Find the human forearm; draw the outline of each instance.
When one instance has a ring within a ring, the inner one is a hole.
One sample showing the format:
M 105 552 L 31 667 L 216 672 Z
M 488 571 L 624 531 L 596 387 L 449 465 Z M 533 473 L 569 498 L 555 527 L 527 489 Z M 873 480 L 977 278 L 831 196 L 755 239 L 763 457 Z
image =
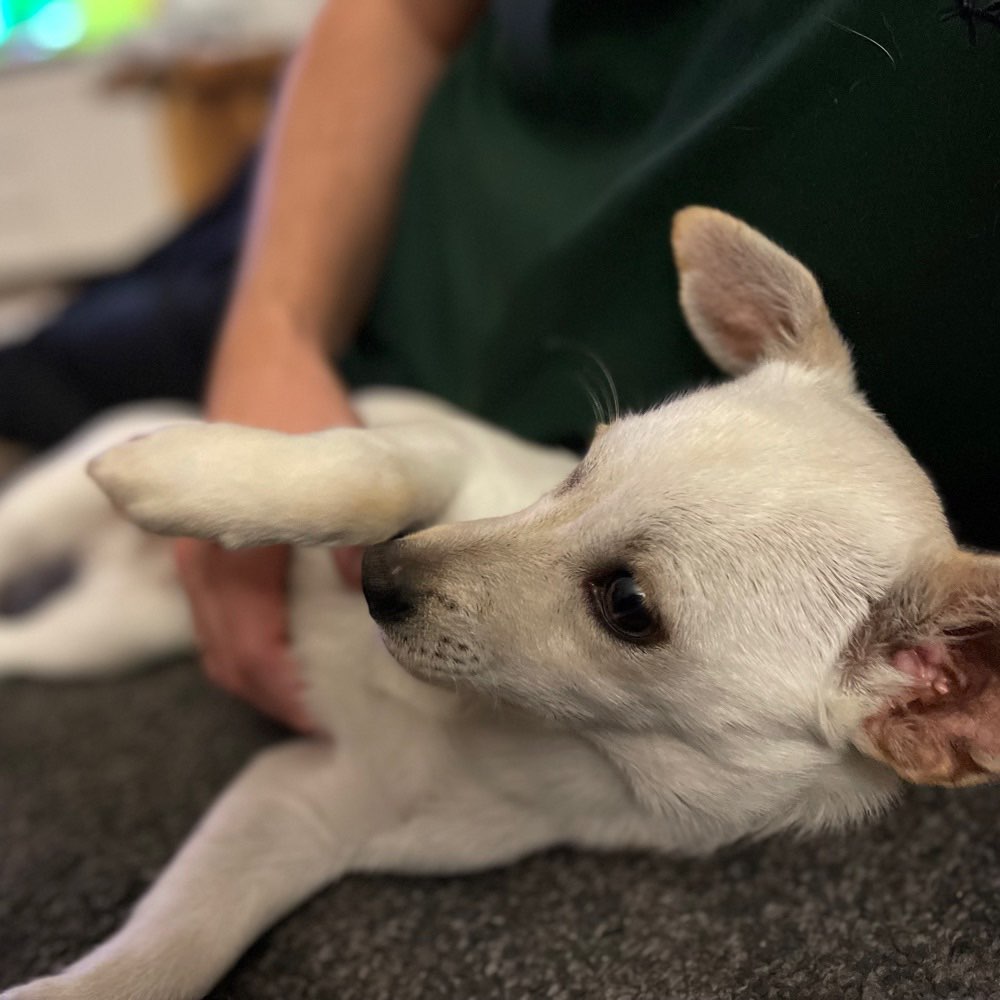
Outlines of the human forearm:
M 220 356 L 248 353 L 247 339 L 301 336 L 335 353 L 348 341 L 374 288 L 391 225 L 402 174 L 420 115 L 451 54 L 480 11 L 478 0 L 333 0 L 324 7 L 289 72 L 268 140 L 240 276 L 223 335 Z

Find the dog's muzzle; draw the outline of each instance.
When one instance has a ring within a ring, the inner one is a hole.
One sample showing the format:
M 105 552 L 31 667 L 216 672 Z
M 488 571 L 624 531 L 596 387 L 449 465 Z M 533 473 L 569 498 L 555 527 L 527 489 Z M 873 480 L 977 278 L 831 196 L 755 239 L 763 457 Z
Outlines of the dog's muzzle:
M 382 626 L 402 622 L 411 615 L 417 605 L 417 594 L 404 560 L 401 556 L 401 542 L 389 541 L 367 548 L 364 554 L 362 568 L 362 586 L 371 616 Z

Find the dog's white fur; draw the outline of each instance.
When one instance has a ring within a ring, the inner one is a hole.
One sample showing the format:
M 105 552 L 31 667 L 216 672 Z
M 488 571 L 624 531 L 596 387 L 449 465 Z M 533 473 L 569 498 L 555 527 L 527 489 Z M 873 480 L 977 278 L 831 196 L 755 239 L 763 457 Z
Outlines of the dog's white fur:
M 293 635 L 308 685 L 307 705 L 331 737 L 294 740 L 262 753 L 231 785 L 115 936 L 62 973 L 4 992 L 1 1000 L 177 1000 L 202 996 L 260 932 L 310 894 L 348 871 L 461 872 L 501 864 L 552 844 L 704 852 L 740 837 L 842 824 L 881 808 L 904 777 L 957 784 L 986 778 L 998 767 L 1000 748 L 976 706 L 991 704 L 997 688 L 983 665 L 1000 593 L 993 561 L 958 552 L 929 480 L 855 388 L 849 359 L 809 272 L 754 231 L 712 209 L 687 209 L 674 225 L 683 304 L 695 334 L 720 365 L 741 377 L 616 421 L 598 434 L 586 459 L 525 443 L 428 398 L 401 392 L 364 393 L 355 400 L 367 427 L 299 436 L 190 421 L 113 448 L 91 464 L 93 476 L 129 518 L 151 531 L 215 538 L 232 547 L 266 543 L 375 545 L 366 560 L 366 587 L 382 629 L 373 629 L 362 598 L 341 586 L 325 550 L 301 548 L 293 567 Z M 44 676 L 97 673 L 191 645 L 192 637 L 164 543 L 115 518 L 83 474 L 84 462 L 118 440 L 184 418 L 180 413 L 141 409 L 106 420 L 0 497 L 0 581 L 45 557 L 75 552 L 83 569 L 76 585 L 29 618 L 0 625 L 0 670 Z M 601 617 L 608 579 L 627 572 L 644 591 L 657 630 L 637 641 L 615 634 Z M 428 526 L 400 541 L 385 541 L 410 528 Z

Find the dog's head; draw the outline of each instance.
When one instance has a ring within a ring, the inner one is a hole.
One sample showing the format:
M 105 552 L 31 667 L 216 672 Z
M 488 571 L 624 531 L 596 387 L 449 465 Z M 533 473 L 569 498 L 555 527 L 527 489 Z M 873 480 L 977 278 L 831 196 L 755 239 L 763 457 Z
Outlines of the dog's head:
M 588 454 L 565 481 L 527 510 L 509 517 L 434 528 L 369 551 L 365 587 L 390 649 L 404 666 L 424 679 L 468 685 L 493 698 L 569 724 L 621 756 L 651 799 L 674 790 L 685 801 L 704 793 L 724 813 L 726 796 L 743 799 L 743 833 L 793 822 L 829 821 L 869 809 L 891 784 L 884 763 L 910 781 L 968 785 L 1000 772 L 1000 560 L 958 550 L 929 479 L 856 388 L 850 357 L 812 276 L 803 266 L 750 227 L 713 209 L 691 208 L 677 214 L 673 234 L 683 309 L 697 340 L 733 381 L 704 388 L 600 429 Z

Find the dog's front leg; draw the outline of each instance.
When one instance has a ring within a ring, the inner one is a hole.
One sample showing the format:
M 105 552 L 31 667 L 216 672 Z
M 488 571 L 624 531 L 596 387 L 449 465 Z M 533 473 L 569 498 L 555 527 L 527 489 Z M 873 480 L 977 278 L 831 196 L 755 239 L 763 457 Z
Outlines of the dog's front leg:
M 167 428 L 111 449 L 90 464 L 91 475 L 124 513 L 142 527 L 157 533 L 214 539 L 231 548 L 279 543 L 305 545 L 366 545 L 383 541 L 409 528 L 438 519 L 461 485 L 465 474 L 465 449 L 456 435 L 439 423 L 362 429 L 340 428 L 303 436 L 226 424 L 193 424 Z
M 35 981 L 0 994 L 1 1000 L 193 1000 L 203 996 L 263 930 L 351 864 L 372 831 L 387 825 L 386 804 L 372 789 L 365 773 L 335 747 L 318 742 L 296 741 L 262 753 L 233 783 L 143 899 L 118 933 L 60 974 Z

